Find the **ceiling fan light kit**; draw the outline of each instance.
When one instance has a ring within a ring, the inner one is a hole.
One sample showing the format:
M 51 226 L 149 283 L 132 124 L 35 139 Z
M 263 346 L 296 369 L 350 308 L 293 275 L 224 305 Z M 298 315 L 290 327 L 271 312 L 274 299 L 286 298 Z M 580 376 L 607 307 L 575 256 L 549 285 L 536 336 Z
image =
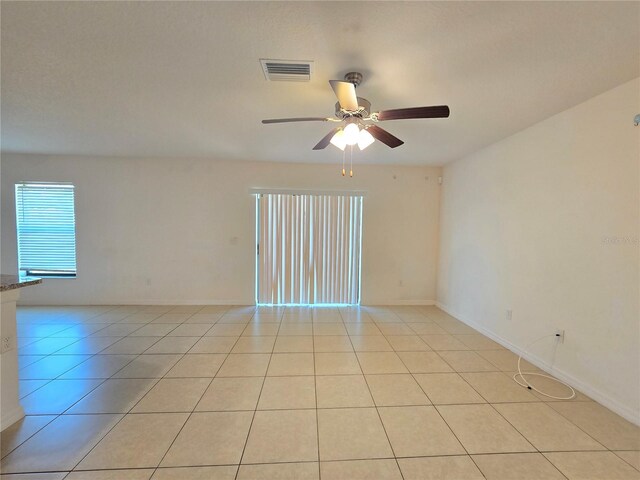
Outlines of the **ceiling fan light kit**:
M 356 144 L 358 140 L 360 129 L 356 121 L 352 121 L 347 124 L 343 130 L 346 144 L 352 146 Z
M 367 100 L 356 95 L 356 87 L 362 82 L 363 76 L 360 72 L 349 72 L 344 76 L 344 81 L 330 80 L 329 82 L 338 99 L 335 112 L 335 118 L 327 117 L 312 117 L 273 119 L 261 120 L 264 124 L 316 121 L 339 122 L 342 126 L 335 128 L 314 146 L 312 150 L 321 150 L 332 144 L 344 152 L 346 147 L 350 145 L 352 154 L 354 144 L 362 151 L 377 140 L 391 148 L 395 148 L 403 144 L 404 142 L 375 124 L 381 121 L 409 119 L 432 118 L 447 118 L 450 113 L 449 107 L 445 105 L 386 110 L 371 113 L 371 103 Z M 345 171 L 343 166 L 343 176 Z
M 342 151 L 348 146 L 353 146 L 357 144 L 360 150 L 364 150 L 375 141 L 374 137 L 367 131 L 368 127 L 365 125 L 360 128 L 360 126 L 356 121 L 352 121 L 343 128 L 339 128 L 337 132 L 331 137 L 330 143 Z
M 370 145 L 375 141 L 374 137 L 368 132 L 366 127 L 359 132 L 358 141 L 358 147 L 362 150 L 363 150 Z
M 342 151 L 344 151 L 347 145 L 347 144 L 344 131 L 345 130 L 339 129 L 332 137 L 330 141 L 331 144 L 335 146 Z

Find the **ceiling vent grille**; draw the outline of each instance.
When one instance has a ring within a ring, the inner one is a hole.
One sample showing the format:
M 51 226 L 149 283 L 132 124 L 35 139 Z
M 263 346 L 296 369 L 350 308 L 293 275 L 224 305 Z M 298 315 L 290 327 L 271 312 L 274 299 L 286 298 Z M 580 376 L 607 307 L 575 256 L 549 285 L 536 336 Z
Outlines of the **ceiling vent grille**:
M 262 59 L 260 60 L 265 78 L 269 81 L 301 81 L 305 82 L 310 81 L 313 68 L 313 62 L 311 61 L 274 60 L 268 59 Z

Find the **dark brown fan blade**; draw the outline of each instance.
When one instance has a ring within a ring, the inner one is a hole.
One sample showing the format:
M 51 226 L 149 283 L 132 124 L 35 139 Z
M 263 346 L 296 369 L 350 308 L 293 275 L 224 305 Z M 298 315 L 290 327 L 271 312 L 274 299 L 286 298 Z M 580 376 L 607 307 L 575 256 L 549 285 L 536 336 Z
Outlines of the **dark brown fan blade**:
M 399 109 L 385 110 L 378 113 L 378 120 L 383 121 L 389 120 L 406 119 L 431 118 L 444 118 L 449 117 L 450 113 L 449 107 L 445 105 L 437 106 L 418 107 Z
M 324 137 L 313 147 L 313 150 L 320 150 L 326 148 L 329 144 L 332 138 L 337 132 L 340 128 L 335 128 Z
M 263 125 L 264 124 L 282 123 L 299 122 L 322 121 L 327 121 L 330 119 L 323 117 L 303 117 L 299 118 L 290 118 L 274 119 L 270 119 L 262 120 Z
M 395 148 L 405 143 L 385 130 L 375 125 L 371 125 L 366 129 L 372 136 L 381 142 L 392 148 Z
M 352 83 L 338 80 L 330 80 L 329 82 L 337 97 L 341 108 L 350 111 L 358 111 L 358 103 L 355 86 Z

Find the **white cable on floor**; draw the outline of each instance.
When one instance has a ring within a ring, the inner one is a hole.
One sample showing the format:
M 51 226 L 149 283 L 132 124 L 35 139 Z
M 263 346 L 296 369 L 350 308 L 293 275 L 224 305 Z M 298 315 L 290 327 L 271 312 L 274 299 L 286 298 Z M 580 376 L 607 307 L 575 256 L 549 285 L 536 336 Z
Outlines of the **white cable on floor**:
M 518 373 L 513 375 L 513 380 L 521 386 L 535 391 L 544 396 L 558 400 L 568 400 L 573 399 L 576 395 L 575 390 L 569 385 L 549 375 L 532 372 L 521 372 L 521 364 L 522 356 L 520 355 L 517 362 Z M 535 376 L 548 378 L 565 386 L 571 390 L 571 395 L 567 397 L 559 397 L 548 394 L 538 389 L 532 385 L 526 380 L 525 375 Z M 559 335 L 545 335 L 532 342 L 525 347 L 524 352 L 526 353 L 528 349 L 539 341 L 549 337 L 555 337 Z M 521 383 L 518 379 L 519 376 L 524 383 Z

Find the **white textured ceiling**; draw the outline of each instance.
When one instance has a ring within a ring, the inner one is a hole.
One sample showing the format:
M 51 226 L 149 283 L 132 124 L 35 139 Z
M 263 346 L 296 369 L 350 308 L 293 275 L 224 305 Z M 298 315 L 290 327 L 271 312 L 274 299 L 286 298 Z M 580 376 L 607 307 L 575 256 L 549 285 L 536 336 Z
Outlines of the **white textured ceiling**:
M 324 151 L 310 150 L 332 127 L 325 123 L 261 125 L 261 118 L 332 115 L 335 98 L 327 82 L 355 69 L 366 75 L 357 93 L 373 102 L 373 110 L 448 103 L 452 112 L 450 119 L 388 121 L 380 125 L 407 142 L 393 151 L 378 142 L 357 157 L 358 162 L 437 165 L 456 159 L 640 75 L 640 2 L 592 2 L 339 2 L 1 2 L 1 114 L 3 151 L 118 156 L 202 156 L 227 159 L 300 162 L 338 162 L 341 153 L 331 145 Z M 315 71 L 311 83 L 266 82 L 261 71 L 259 58 L 315 60 Z

